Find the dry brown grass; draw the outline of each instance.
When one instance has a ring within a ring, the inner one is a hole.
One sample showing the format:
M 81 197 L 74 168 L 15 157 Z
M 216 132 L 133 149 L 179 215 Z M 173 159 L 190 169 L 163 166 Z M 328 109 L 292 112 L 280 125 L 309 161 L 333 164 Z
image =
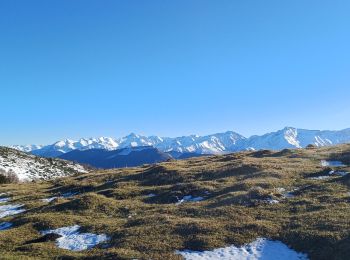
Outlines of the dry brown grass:
M 1 185 L 0 192 L 11 191 L 13 202 L 26 204 L 27 212 L 4 220 L 14 222 L 15 228 L 0 232 L 0 253 L 3 259 L 20 259 L 26 257 L 37 259 L 67 258 L 88 259 L 104 258 L 109 259 L 181 259 L 173 251 L 181 249 L 206 250 L 231 244 L 241 245 L 262 236 L 280 240 L 297 250 L 308 253 L 312 259 L 345 259 L 350 253 L 349 239 L 350 235 L 350 197 L 349 193 L 350 177 L 335 176 L 325 180 L 313 180 L 308 177 L 325 174 L 330 170 L 320 166 L 320 159 L 341 160 L 345 163 L 350 163 L 350 144 L 334 147 L 276 151 L 241 152 L 234 154 L 196 158 L 180 161 L 173 161 L 136 168 L 106 170 L 73 177 L 69 177 L 50 182 Z M 78 224 L 86 231 L 108 234 L 111 238 L 107 248 L 97 247 L 91 250 L 79 252 L 73 252 L 57 248 L 52 241 L 37 243 L 27 243 L 41 237 L 40 231 L 49 228 L 55 228 Z M 48 204 L 39 199 L 61 194 L 70 191 L 78 192 L 78 195 L 68 198 L 60 198 Z M 176 201 L 186 195 L 203 196 L 205 201 L 175 205 Z M 284 188 L 288 191 L 293 191 L 294 198 L 285 198 L 279 188 Z M 277 204 L 268 204 L 267 199 L 276 199 L 281 202 Z M 157 196 L 148 197 L 151 192 Z M 350 170 L 345 166 L 343 170 Z

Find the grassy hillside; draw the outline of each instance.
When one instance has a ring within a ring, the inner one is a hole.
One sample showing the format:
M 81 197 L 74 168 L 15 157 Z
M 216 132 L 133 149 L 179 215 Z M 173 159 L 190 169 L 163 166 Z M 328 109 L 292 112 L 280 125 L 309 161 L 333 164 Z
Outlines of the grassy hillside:
M 350 254 L 350 175 L 340 176 L 334 175 L 324 180 L 318 176 L 327 176 L 333 167 L 321 167 L 321 160 L 339 160 L 346 164 L 350 165 L 350 144 L 341 146 L 316 149 L 285 150 L 277 152 L 268 151 L 246 152 L 220 156 L 214 156 L 161 163 L 156 165 L 134 168 L 99 171 L 72 177 L 67 177 L 47 182 L 1 185 L 0 192 L 10 192 L 11 203 L 24 204 L 27 212 L 1 219 L 13 223 L 15 227 L 0 232 L 0 255 L 5 259 L 33 258 L 40 259 L 59 257 L 93 259 L 97 258 L 122 259 L 182 259 L 173 251 L 184 249 L 202 250 L 215 248 L 233 244 L 239 245 L 250 242 L 259 237 L 264 237 L 282 241 L 296 250 L 308 254 L 311 259 L 346 259 Z M 110 241 L 90 250 L 75 252 L 57 248 L 54 241 L 40 241 L 42 230 L 62 227 L 79 224 L 86 231 L 110 236 Z M 40 200 L 67 192 L 79 192 L 75 196 L 56 199 L 49 203 Z M 189 195 L 196 197 L 203 197 L 203 201 L 175 203 Z M 343 171 L 350 171 L 349 167 L 339 167 Z

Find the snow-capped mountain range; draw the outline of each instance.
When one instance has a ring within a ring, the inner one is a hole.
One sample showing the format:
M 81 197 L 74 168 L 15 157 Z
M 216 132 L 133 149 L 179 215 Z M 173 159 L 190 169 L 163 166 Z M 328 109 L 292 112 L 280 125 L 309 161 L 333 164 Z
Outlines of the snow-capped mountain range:
M 42 145 L 14 145 L 9 148 L 11 148 L 24 152 L 30 152 L 34 150 L 38 150 L 42 148 L 44 146 Z
M 82 138 L 76 141 L 67 139 L 50 145 L 43 146 L 31 145 L 21 146 L 17 145 L 11 147 L 19 150 L 32 153 L 36 155 L 48 157 L 57 157 L 65 153 L 75 150 L 101 149 L 112 150 L 130 147 L 148 146 L 152 146 L 163 152 L 169 152 L 205 154 L 220 154 L 244 150 L 251 150 L 268 149 L 277 150 L 287 148 L 301 148 L 311 144 L 318 146 L 324 146 L 350 142 L 350 128 L 338 131 L 327 131 L 299 129 L 291 127 L 287 127 L 278 131 L 259 136 L 252 136 L 247 138 L 237 133 L 231 131 L 204 136 L 192 135 L 172 138 L 168 137 L 150 136 L 146 136 L 138 135 L 133 133 L 127 136 L 120 138 L 103 137 L 86 139 Z

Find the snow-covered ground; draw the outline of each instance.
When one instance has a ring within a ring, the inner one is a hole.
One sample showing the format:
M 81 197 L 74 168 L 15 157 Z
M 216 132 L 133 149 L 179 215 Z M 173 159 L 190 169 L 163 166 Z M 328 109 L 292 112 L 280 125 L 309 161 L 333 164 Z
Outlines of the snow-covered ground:
M 264 201 L 270 204 L 277 204 L 280 202 L 278 200 L 270 198 L 269 198 L 265 200 Z
M 321 166 L 326 167 L 332 166 L 334 167 L 338 167 L 347 166 L 345 165 L 340 161 L 332 161 L 322 160 L 321 162 Z
M 87 172 L 83 166 L 67 161 L 56 159 L 50 159 L 42 158 L 31 155 L 11 149 L 0 149 L 0 170 L 1 170 L 7 173 L 11 172 L 17 175 L 20 181 L 28 181 L 36 179 L 43 179 L 47 180 L 59 177 L 68 176 L 77 173 L 83 173 Z
M 49 202 L 48 203 L 56 199 L 57 198 L 69 198 L 74 196 L 80 193 L 76 192 L 67 192 L 65 193 L 64 193 L 59 196 L 55 196 L 47 198 L 41 199 L 41 201 L 45 202 Z
M 204 198 L 199 196 L 200 197 L 194 197 L 191 195 L 186 195 L 188 196 L 184 196 L 182 199 L 178 199 L 178 202 L 175 204 L 177 205 L 187 202 L 198 202 L 204 200 Z
M 349 172 L 343 171 L 333 171 L 333 170 L 329 172 L 329 175 L 333 175 L 344 176 L 348 174 L 349 174 Z
M 57 198 L 59 198 L 55 196 L 53 197 L 52 197 L 41 199 L 41 201 L 49 203 L 56 199 Z
M 25 205 L 17 204 L 9 204 L 7 205 L 1 205 L 0 208 L 0 218 L 3 218 L 8 216 L 15 215 L 21 213 L 25 211 L 25 209 L 21 208 Z
M 299 189 L 294 189 L 291 191 L 287 191 L 286 189 L 281 187 L 282 188 L 277 188 L 276 190 L 281 194 L 284 199 L 287 199 L 295 197 L 295 196 L 294 192 L 298 190 Z
M 9 200 L 9 198 L 5 197 L 1 198 L 0 199 L 0 204 L 7 203 Z
M 44 235 L 52 233 L 62 236 L 56 240 L 56 243 L 59 248 L 75 251 L 80 251 L 92 248 L 98 244 L 105 242 L 109 239 L 104 233 L 99 235 L 91 233 L 79 233 L 80 225 L 75 225 L 73 226 L 69 226 L 51 230 L 43 231 L 42 234 Z
M 317 180 L 322 180 L 330 178 L 332 176 L 345 176 L 349 174 L 349 172 L 344 171 L 332 170 L 327 174 L 329 175 L 324 175 L 315 177 L 311 177 L 310 179 Z
M 324 180 L 330 178 L 330 176 L 318 176 L 316 177 L 311 177 L 308 179 L 317 180 Z
M 212 260 L 216 259 L 225 260 L 306 260 L 308 259 L 307 255 L 297 252 L 287 246 L 279 241 L 273 241 L 262 238 L 260 238 L 255 241 L 249 244 L 247 244 L 241 247 L 231 246 L 228 247 L 215 249 L 211 251 L 202 251 L 204 252 L 186 250 L 184 251 L 176 251 L 176 253 L 181 255 L 187 260 Z

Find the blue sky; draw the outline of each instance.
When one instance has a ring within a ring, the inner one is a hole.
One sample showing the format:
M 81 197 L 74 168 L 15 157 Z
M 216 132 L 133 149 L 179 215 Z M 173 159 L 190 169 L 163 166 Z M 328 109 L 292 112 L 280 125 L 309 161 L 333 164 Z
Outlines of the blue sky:
M 50 143 L 59 139 L 98 136 L 120 136 L 133 132 L 149 135 L 174 136 L 192 134 L 205 134 L 230 130 L 236 131 L 246 136 L 272 131 L 288 126 L 315 129 L 340 129 L 350 127 L 350 2 L 333 0 L 259 1 L 154 0 L 146 1 L 137 0 L 111 1 L 70 0 L 50 1 L 5 0 L 0 2 L 0 87 L 1 93 L 0 112 L 0 144 Z

